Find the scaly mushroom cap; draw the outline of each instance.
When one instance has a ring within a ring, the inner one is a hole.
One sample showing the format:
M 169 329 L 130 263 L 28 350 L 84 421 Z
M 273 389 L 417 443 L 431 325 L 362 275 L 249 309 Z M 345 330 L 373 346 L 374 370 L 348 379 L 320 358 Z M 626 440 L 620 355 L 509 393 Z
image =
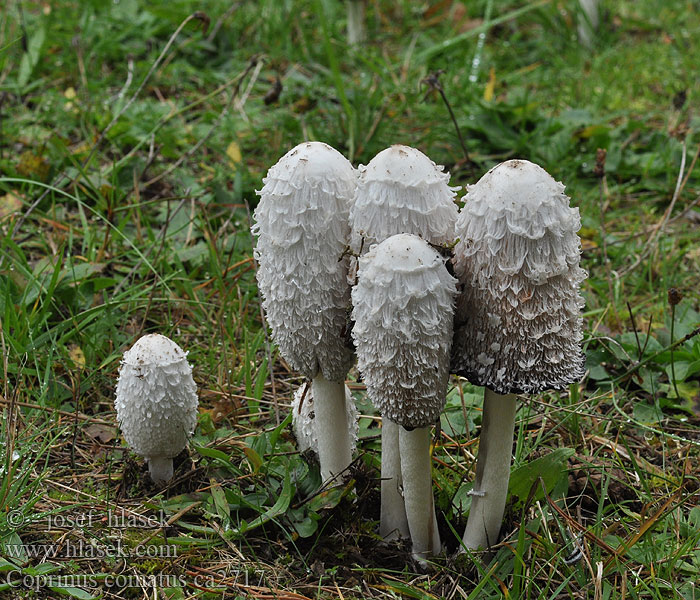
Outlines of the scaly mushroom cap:
M 457 303 L 452 364 L 453 371 L 465 376 L 474 384 L 488 387 L 499 394 L 539 392 L 548 389 L 562 389 L 584 377 L 584 358 L 580 345 L 582 320 L 580 311 L 584 303 L 578 288 L 587 275 L 579 266 L 581 244 L 577 232 L 581 226 L 578 208 L 571 208 L 562 184 L 556 181 L 541 167 L 525 160 L 510 160 L 493 168 L 474 185 L 470 186 L 457 222 L 456 232 L 459 239 L 454 251 L 455 274 L 465 287 Z
M 314 410 L 314 400 L 311 385 L 302 385 L 294 393 L 292 404 L 292 427 L 301 453 L 310 450 L 318 456 L 318 437 L 315 429 L 316 425 Z M 351 447 L 351 453 L 355 451 L 359 431 L 358 412 L 349 388 L 345 385 L 346 425 L 350 433 Z M 304 396 L 304 389 L 307 390 Z
M 369 396 L 382 415 L 407 428 L 425 427 L 437 420 L 444 406 L 448 378 L 456 281 L 448 272 L 440 255 L 424 241 L 415 235 L 401 234 L 392 237 L 371 249 L 359 262 L 358 284 L 352 290 L 354 327 L 353 336 L 356 345 L 359 369 L 367 386 Z
M 119 425 L 128 444 L 136 454 L 150 458 L 173 458 L 184 448 L 196 425 L 198 402 L 195 383 L 192 376 L 192 369 L 187 360 L 186 353 L 174 342 L 161 334 L 150 334 L 142 337 L 123 355 L 116 390 L 115 406 Z
M 356 253 L 367 252 L 372 245 L 381 242 L 391 236 L 402 233 L 412 233 L 435 245 L 450 245 L 454 239 L 454 227 L 458 211 L 454 200 L 455 192 L 459 187 L 453 188 L 448 185 L 450 176 L 424 154 L 415 148 L 401 145 L 394 145 L 377 154 L 366 166 L 359 166 L 360 176 L 356 197 L 350 212 L 350 220 L 352 232 L 352 248 Z
M 327 144 L 316 142 L 304 142 L 288 152 L 267 173 L 254 216 L 256 221 L 251 230 L 258 238 L 255 254 L 258 265 L 257 278 L 269 324 L 281 354 L 295 369 L 311 379 L 320 371 L 329 381 L 342 381 L 352 363 L 352 350 L 347 347 L 346 334 L 351 291 L 347 282 L 348 258 L 342 256 L 349 242 L 348 214 L 356 186 L 356 171 L 342 155 Z

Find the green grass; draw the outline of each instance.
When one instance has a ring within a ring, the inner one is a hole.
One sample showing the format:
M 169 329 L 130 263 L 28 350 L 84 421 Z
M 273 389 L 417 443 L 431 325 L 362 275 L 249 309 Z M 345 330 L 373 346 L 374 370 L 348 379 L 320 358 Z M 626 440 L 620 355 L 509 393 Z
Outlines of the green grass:
M 171 578 L 154 582 L 168 598 L 354 598 L 533 598 L 638 599 L 697 598 L 700 581 L 700 265 L 698 135 L 700 24 L 697 2 L 603 2 L 603 23 L 591 51 L 578 46 L 575 2 L 369 2 L 367 44 L 355 49 L 345 46 L 344 3 L 326 0 L 236 2 L 179 0 L 166 3 L 20 0 L 0 11 L 0 343 L 2 354 L 0 457 L 0 590 L 10 597 L 38 597 L 25 583 L 47 596 L 136 598 L 153 589 L 154 580 L 110 580 L 111 574 Z M 262 326 L 248 221 L 266 170 L 287 150 L 306 138 L 327 141 L 359 165 L 393 142 L 414 145 L 451 171 L 453 185 L 467 185 L 496 163 L 514 156 L 534 160 L 563 182 L 581 213 L 588 376 L 567 394 L 522 398 L 503 543 L 490 565 L 471 555 L 455 555 L 465 523 L 480 423 L 480 390 L 453 380 L 434 454 L 434 481 L 441 533 L 448 550 L 427 573 L 416 572 L 405 547 L 383 547 L 377 538 L 379 431 L 362 384 L 351 384 L 362 415 L 360 449 L 353 481 L 343 488 L 318 493 L 319 469 L 298 453 L 286 418 L 293 388 L 301 381 L 280 359 Z M 176 460 L 176 481 L 164 494 L 149 485 L 143 461 L 130 453 L 117 433 L 112 394 L 121 355 L 143 332 L 168 334 L 189 352 L 202 407 L 191 448 Z M 124 511 L 168 521 L 167 527 L 112 527 L 107 517 Z M 424 81 L 436 71 L 477 172 L 473 174 L 441 95 Z M 104 548 L 126 547 L 125 556 L 65 556 L 79 540 Z M 604 178 L 594 175 L 597 148 L 607 150 Z M 277 76 L 283 87 L 278 99 L 265 103 Z M 667 299 L 672 287 L 684 297 L 673 307 Z

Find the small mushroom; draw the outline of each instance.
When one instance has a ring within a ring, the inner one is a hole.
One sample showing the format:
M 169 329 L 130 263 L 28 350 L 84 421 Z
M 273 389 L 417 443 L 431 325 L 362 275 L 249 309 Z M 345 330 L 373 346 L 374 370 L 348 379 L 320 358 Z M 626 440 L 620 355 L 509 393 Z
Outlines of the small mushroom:
M 295 391 L 292 402 L 292 427 L 301 453 L 310 452 L 318 457 L 318 439 L 315 420 L 315 409 L 312 386 L 302 385 Z M 350 433 L 351 455 L 355 450 L 359 431 L 358 412 L 349 388 L 345 385 L 346 425 Z
M 390 536 L 392 528 L 403 534 L 406 528 L 410 533 L 414 556 L 419 562 L 440 551 L 440 540 L 433 501 L 430 450 L 430 426 L 437 421 L 444 406 L 448 379 L 456 280 L 448 273 L 442 257 L 422 239 L 409 233 L 393 236 L 372 248 L 359 262 L 358 281 L 352 292 L 354 325 L 353 334 L 357 351 L 358 367 L 365 381 L 369 396 L 383 417 L 382 465 L 395 471 L 398 462 L 400 478 L 393 477 L 389 483 L 393 488 L 391 502 L 386 502 L 384 481 L 382 487 L 382 522 L 379 527 L 383 535 Z M 401 497 L 399 485 L 403 485 L 403 503 Z M 399 449 L 399 456 L 392 450 L 396 445 Z
M 580 268 L 579 211 L 570 206 L 562 184 L 555 181 L 543 168 L 524 160 L 510 160 L 493 168 L 469 189 L 456 228 L 459 239 L 454 251 L 454 272 L 465 288 L 457 302 L 452 360 L 452 370 L 476 385 L 485 386 L 483 418 L 472 503 L 463 543 L 469 549 L 488 548 L 497 542 L 503 516 L 509 479 L 517 393 L 538 393 L 548 389 L 562 390 L 583 378 L 585 358 L 581 348 L 583 300 L 578 290 L 587 273 Z
M 123 355 L 116 390 L 115 406 L 119 425 L 129 446 L 136 453 L 147 458 L 151 479 L 158 484 L 164 484 L 173 477 L 173 458 L 183 450 L 196 425 L 198 401 L 195 384 L 186 354 L 175 342 L 160 334 L 150 334 L 142 337 Z
M 305 142 L 290 150 L 267 173 L 254 216 L 253 234 L 258 238 L 254 254 L 258 264 L 257 279 L 269 325 L 280 352 L 290 365 L 312 381 L 318 448 L 322 477 L 326 481 L 340 474 L 351 462 L 351 441 L 345 423 L 346 408 L 344 379 L 355 357 L 348 342 L 350 290 L 347 280 L 349 231 L 348 215 L 356 187 L 356 172 L 348 160 L 330 146 L 320 142 Z

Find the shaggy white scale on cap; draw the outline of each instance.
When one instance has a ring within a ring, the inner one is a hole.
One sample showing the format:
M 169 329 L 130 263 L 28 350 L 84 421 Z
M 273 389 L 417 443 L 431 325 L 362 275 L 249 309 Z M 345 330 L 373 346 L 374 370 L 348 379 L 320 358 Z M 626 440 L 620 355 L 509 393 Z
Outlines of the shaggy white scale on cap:
M 357 173 L 348 160 L 328 144 L 317 142 L 305 142 L 290 150 L 267 173 L 254 216 L 253 233 L 258 239 L 254 254 L 258 264 L 257 278 L 269 324 L 281 353 L 294 369 L 312 379 L 319 371 L 329 381 L 342 381 L 352 363 L 352 350 L 348 348 L 346 337 L 350 292 L 347 282 L 348 258 L 342 256 L 349 242 L 349 213 L 357 182 Z
M 196 425 L 198 401 L 195 384 L 186 354 L 175 342 L 160 334 L 149 334 L 139 339 L 123 356 L 116 389 L 115 407 L 120 428 L 128 445 L 138 454 L 148 459 L 152 478 L 157 482 L 167 481 L 172 475 L 172 459 L 183 450 Z
M 350 214 L 352 234 L 352 248 L 356 253 L 367 252 L 372 245 L 399 233 L 412 233 L 435 245 L 450 245 L 454 239 L 454 228 L 457 217 L 457 207 L 454 201 L 455 193 L 458 188 L 449 187 L 450 176 L 418 149 L 402 145 L 394 145 L 377 154 L 366 166 L 359 166 L 360 178 L 356 196 Z
M 581 226 L 578 208 L 571 208 L 563 184 L 557 182 L 540 166 L 524 160 L 510 160 L 493 168 L 474 185 L 470 186 L 455 228 L 459 239 L 454 251 L 455 272 L 465 289 L 457 303 L 452 371 L 465 376 L 474 384 L 488 387 L 499 394 L 539 392 L 548 389 L 562 389 L 584 377 L 584 358 L 580 345 L 583 301 L 578 288 L 587 275 L 579 266 L 581 244 L 577 232 Z
M 456 294 L 456 280 L 448 273 L 442 257 L 424 241 L 414 235 L 403 234 L 394 236 L 374 247 L 360 259 L 358 283 L 352 291 L 354 327 L 353 334 L 357 349 L 358 365 L 368 389 L 368 394 L 382 415 L 407 428 L 424 427 L 435 422 L 443 409 L 449 372 L 449 356 L 452 338 L 453 305 Z
M 309 450 L 318 456 L 318 436 L 316 430 L 313 391 L 312 386 L 301 385 L 294 394 L 292 404 L 292 424 L 294 433 L 297 440 L 299 451 L 304 452 Z M 355 452 L 359 429 L 358 414 L 356 406 L 349 388 L 345 385 L 346 425 L 350 434 L 351 452 Z M 303 393 L 306 388 L 306 394 Z

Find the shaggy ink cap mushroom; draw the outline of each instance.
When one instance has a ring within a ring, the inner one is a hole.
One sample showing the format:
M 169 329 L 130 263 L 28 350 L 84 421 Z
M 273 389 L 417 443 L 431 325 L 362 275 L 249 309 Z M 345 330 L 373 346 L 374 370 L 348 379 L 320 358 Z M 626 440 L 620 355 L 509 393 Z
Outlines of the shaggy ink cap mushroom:
M 479 447 L 469 515 L 462 544 L 467 549 L 489 548 L 497 542 L 502 523 L 509 481 L 516 408 L 516 393 L 534 393 L 550 389 L 563 389 L 582 378 L 584 373 L 584 356 L 580 346 L 583 302 L 578 288 L 587 274 L 579 267 L 580 241 L 577 235 L 580 224 L 578 209 L 571 208 L 562 184 L 555 181 L 543 168 L 524 160 L 511 160 L 494 167 L 474 185 L 469 187 L 456 227 L 459 240 L 454 249 L 455 273 L 464 287 L 457 304 L 452 361 L 454 371 L 465 376 L 473 383 L 485 387 Z
M 142 337 L 123 355 L 116 390 L 115 407 L 120 428 L 128 445 L 138 454 L 148 459 L 152 478 L 158 483 L 166 482 L 172 475 L 172 459 L 183 450 L 196 425 L 198 402 L 195 383 L 192 376 L 192 369 L 187 360 L 187 354 L 174 342 L 161 334 L 150 334 Z
M 352 459 L 349 433 L 342 425 L 346 411 L 344 381 L 354 357 L 349 338 L 350 287 L 348 281 L 349 210 L 357 186 L 357 173 L 348 160 L 326 143 L 306 142 L 295 147 L 270 168 L 261 191 L 252 232 L 258 237 L 254 255 L 258 263 L 257 279 L 269 325 L 280 352 L 293 368 L 312 380 L 321 473 L 324 482 L 341 475 L 348 467 Z
M 358 367 L 362 374 L 370 397 L 382 415 L 407 428 L 427 427 L 437 421 L 444 406 L 449 372 L 449 359 L 452 337 L 453 306 L 456 293 L 456 280 L 448 273 L 442 257 L 427 243 L 415 235 L 401 234 L 393 236 L 371 249 L 369 253 L 360 258 L 358 283 L 352 290 L 354 328 L 353 333 L 358 355 Z
M 360 177 L 356 196 L 350 212 L 352 235 L 351 247 L 356 253 L 367 252 L 372 245 L 381 242 L 391 236 L 402 233 L 412 233 L 435 245 L 450 245 L 454 239 L 454 227 L 457 216 L 457 207 L 454 201 L 455 194 L 459 187 L 449 187 L 449 175 L 418 149 L 402 145 L 394 145 L 377 154 L 367 165 L 359 167 Z
M 367 254 L 359 259 L 358 281 L 352 292 L 354 325 L 353 335 L 356 345 L 359 369 L 367 386 L 368 395 L 382 415 L 382 472 L 380 534 L 386 539 L 410 535 L 414 558 L 420 562 L 441 549 L 432 489 L 430 443 L 430 426 L 437 420 L 444 406 L 448 379 L 456 280 L 448 273 L 443 258 L 426 242 L 413 234 L 398 234 L 371 248 Z
M 319 142 L 303 142 L 288 152 L 268 171 L 254 215 L 253 233 L 258 239 L 254 254 L 258 264 L 257 279 L 269 325 L 282 355 L 294 369 L 311 379 L 320 372 L 329 381 L 342 381 L 352 363 L 353 355 L 345 336 L 350 299 L 350 291 L 347 281 L 348 258 L 343 256 L 349 242 L 348 215 L 357 184 L 356 171 L 347 159 L 329 145 Z
M 457 303 L 453 352 L 453 371 L 468 378 L 473 384 L 484 386 L 499 394 L 540 392 L 549 389 L 562 389 L 583 378 L 585 358 L 580 345 L 582 338 L 581 309 L 584 303 L 578 290 L 587 273 L 579 267 L 581 245 L 577 232 L 581 226 L 578 208 L 571 208 L 563 184 L 554 180 L 544 169 L 526 160 L 509 160 L 493 168 L 474 185 L 469 186 L 456 226 L 458 241 L 454 250 L 455 273 L 465 288 Z

